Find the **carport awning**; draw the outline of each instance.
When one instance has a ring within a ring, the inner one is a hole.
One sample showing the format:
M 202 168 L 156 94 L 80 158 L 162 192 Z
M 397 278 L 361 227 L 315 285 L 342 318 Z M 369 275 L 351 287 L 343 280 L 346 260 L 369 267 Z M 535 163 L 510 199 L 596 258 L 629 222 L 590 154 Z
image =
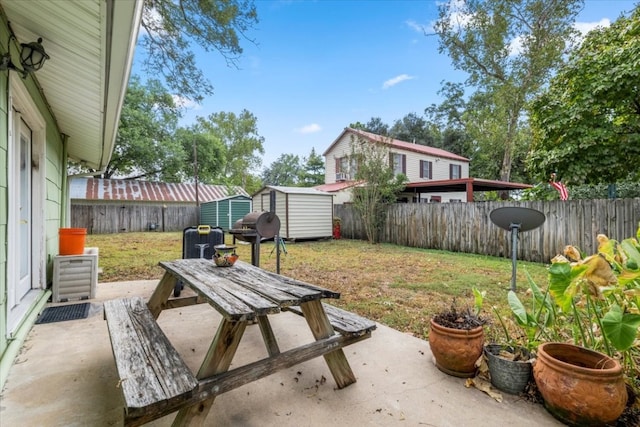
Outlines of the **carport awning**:
M 467 202 L 473 202 L 473 192 L 480 191 L 502 191 L 527 189 L 533 186 L 528 184 L 501 181 L 472 178 L 462 178 L 462 179 L 421 182 L 416 182 L 408 183 L 405 188 L 407 192 L 411 191 L 416 193 L 437 192 L 466 192 L 467 198 Z

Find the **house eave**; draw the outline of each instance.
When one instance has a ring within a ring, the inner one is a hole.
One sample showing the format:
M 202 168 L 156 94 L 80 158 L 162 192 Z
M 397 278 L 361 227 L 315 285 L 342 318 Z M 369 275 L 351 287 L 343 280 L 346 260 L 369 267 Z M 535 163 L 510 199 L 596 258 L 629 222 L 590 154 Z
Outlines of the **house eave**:
M 28 78 L 34 79 L 42 92 L 60 133 L 66 135 L 68 159 L 91 169 L 100 170 L 107 166 L 113 151 L 121 109 L 129 79 L 142 12 L 143 0 L 122 1 L 114 0 L 72 2 L 68 1 L 42 1 L 0 0 L 0 5 L 19 43 L 27 43 L 42 38 L 42 44 L 50 58 L 41 70 L 30 74 Z

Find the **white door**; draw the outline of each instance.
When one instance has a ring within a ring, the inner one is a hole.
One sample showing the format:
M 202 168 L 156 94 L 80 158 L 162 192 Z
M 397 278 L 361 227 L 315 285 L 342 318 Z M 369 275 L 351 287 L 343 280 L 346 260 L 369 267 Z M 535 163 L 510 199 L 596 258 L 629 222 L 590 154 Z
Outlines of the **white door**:
M 18 249 L 19 263 L 19 282 L 16 296 L 18 301 L 22 299 L 31 289 L 31 246 L 32 220 L 31 216 L 32 208 L 32 202 L 31 197 L 32 193 L 31 166 L 31 148 L 32 142 L 31 129 L 20 119 L 19 130 L 19 146 L 18 148 L 19 168 L 17 180 L 19 183 L 18 207 L 19 227 Z
M 11 163 L 10 172 L 10 186 L 14 191 L 10 198 L 9 211 L 9 266 L 10 270 L 8 292 L 9 326 L 9 332 L 17 325 L 26 311 L 31 300 L 28 296 L 32 288 L 32 167 L 32 134 L 31 130 L 18 114 L 14 114 L 14 136 L 11 140 L 12 148 L 10 158 Z
M 9 116 L 7 169 L 8 187 L 7 268 L 7 335 L 11 337 L 35 303 L 45 287 L 46 257 L 44 251 L 45 246 L 44 213 L 45 142 L 46 128 L 45 122 L 32 101 L 20 78 L 10 78 L 11 94 L 9 98 L 10 112 Z

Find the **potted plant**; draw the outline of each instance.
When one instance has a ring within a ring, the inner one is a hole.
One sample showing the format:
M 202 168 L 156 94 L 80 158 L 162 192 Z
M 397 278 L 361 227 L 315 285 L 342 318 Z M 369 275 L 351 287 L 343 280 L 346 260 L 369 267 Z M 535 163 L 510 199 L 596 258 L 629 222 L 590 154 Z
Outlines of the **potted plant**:
M 512 394 L 517 394 L 523 392 L 530 381 L 532 377 L 532 362 L 531 353 L 525 347 L 519 346 L 513 346 L 506 344 L 497 344 L 489 344 L 484 347 L 484 354 L 486 359 L 490 377 L 491 384 L 500 390 Z
M 434 315 L 430 321 L 429 342 L 431 351 L 434 357 L 437 368 L 443 372 L 458 377 L 466 378 L 475 376 L 477 369 L 476 363 L 482 354 L 484 343 L 484 325 L 487 321 L 480 316 L 480 311 L 484 295 L 474 287 L 475 313 L 469 307 L 459 310 L 456 306 L 455 300 L 449 310 Z
M 535 380 L 546 407 L 552 415 L 569 425 L 603 425 L 614 421 L 624 412 L 629 395 L 633 401 L 638 389 L 637 361 L 640 350 L 640 313 L 640 245 L 635 237 L 618 242 L 599 234 L 598 253 L 585 258 L 576 247 L 568 246 L 564 249 L 565 255 L 554 258 L 549 270 L 550 285 L 549 289 L 558 310 L 558 315 L 571 331 L 572 343 L 560 342 L 548 342 L 540 345 L 533 370 Z M 640 226 L 636 237 L 640 239 Z
M 532 377 L 532 365 L 535 355 L 535 349 L 543 338 L 554 339 L 553 330 L 550 326 L 554 324 L 556 315 L 553 302 L 548 291 L 543 293 L 528 274 L 531 309 L 527 309 L 514 291 L 509 291 L 507 299 L 511 310 L 512 318 L 504 318 L 494 307 L 494 312 L 500 323 L 506 339 L 504 343 L 493 343 L 485 346 L 484 353 L 487 364 L 492 385 L 500 390 L 513 394 L 524 392 Z M 511 320 L 510 329 L 519 331 L 517 336 L 513 337 L 507 325 Z
M 618 419 L 625 409 L 628 397 L 621 366 L 618 361 L 602 353 L 568 343 L 550 342 L 539 345 L 533 373 L 538 389 L 544 401 L 544 406 L 554 417 L 571 426 L 599 426 L 612 423 Z

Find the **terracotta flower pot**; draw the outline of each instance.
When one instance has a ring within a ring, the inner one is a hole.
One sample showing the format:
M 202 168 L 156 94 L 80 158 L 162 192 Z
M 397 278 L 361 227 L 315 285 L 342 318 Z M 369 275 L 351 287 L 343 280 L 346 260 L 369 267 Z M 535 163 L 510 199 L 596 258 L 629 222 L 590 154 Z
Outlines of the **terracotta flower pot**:
M 482 326 L 479 326 L 470 330 L 449 328 L 438 324 L 432 319 L 430 323 L 429 343 L 431 351 L 435 358 L 437 368 L 443 372 L 458 377 L 466 378 L 475 376 L 476 368 L 475 363 L 482 354 L 484 342 L 484 330 Z
M 538 348 L 537 359 L 534 363 L 533 372 L 537 386 L 544 400 L 545 407 L 554 417 L 571 426 L 599 426 L 613 422 L 620 417 L 626 406 L 627 396 L 621 365 L 615 360 L 604 354 L 571 344 L 563 343 L 543 343 Z

